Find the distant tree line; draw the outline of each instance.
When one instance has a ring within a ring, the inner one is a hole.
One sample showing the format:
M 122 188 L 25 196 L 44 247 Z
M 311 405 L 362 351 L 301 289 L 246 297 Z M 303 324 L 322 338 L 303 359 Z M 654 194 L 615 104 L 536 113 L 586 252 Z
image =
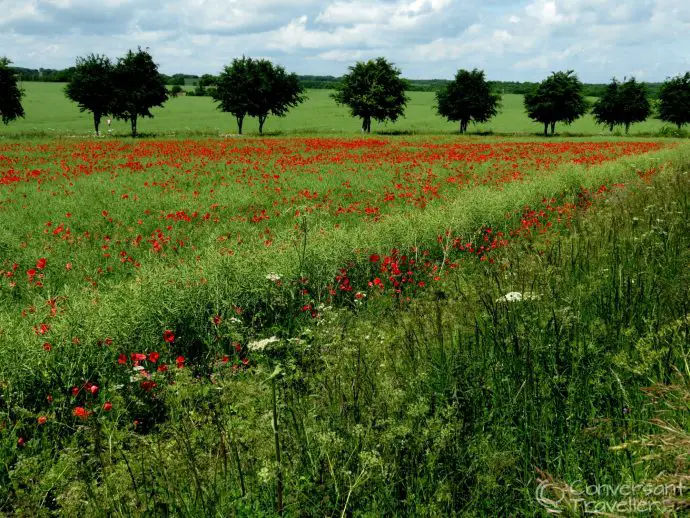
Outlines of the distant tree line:
M 458 124 L 460 133 L 465 133 L 470 123 L 486 123 L 499 113 L 506 85 L 514 90 L 524 88 L 524 110 L 531 119 L 543 125 L 545 135 L 555 133 L 557 123 L 569 125 L 590 111 L 597 123 L 611 129 L 621 125 L 627 133 L 632 124 L 647 120 L 655 110 L 657 118 L 681 128 L 690 122 L 690 72 L 668 79 L 657 88 L 657 99 L 650 101 L 650 87 L 634 78 L 614 79 L 599 89 L 596 101 L 589 102 L 587 88 L 572 70 L 553 72 L 540 83 L 504 83 L 487 81 L 483 70 L 459 70 L 452 81 L 417 81 L 417 88 L 434 88 L 436 95 L 435 109 L 438 115 Z M 336 103 L 347 107 L 351 115 L 360 119 L 362 132 L 369 133 L 373 122 L 393 122 L 404 116 L 413 82 L 402 77 L 399 69 L 382 57 L 355 63 L 343 77 L 323 76 L 299 76 L 268 60 L 243 57 L 235 59 L 217 76 L 206 74 L 196 78 L 193 95 L 209 95 L 219 109 L 234 116 L 241 134 L 246 117 L 258 118 L 260 134 L 269 115 L 281 117 L 306 100 L 305 85 L 327 84 L 335 91 L 330 95 Z M 108 57 L 94 54 L 77 58 L 65 90 L 66 97 L 77 103 L 81 111 L 91 111 L 97 135 L 102 117 L 108 115 L 131 122 L 132 136 L 137 136 L 137 125 L 139 117 L 152 117 L 151 108 L 161 106 L 170 97 L 180 95 L 189 77 L 184 75 L 163 76 L 148 51 L 140 48 L 112 62 Z M 8 59 L 0 57 L 0 115 L 5 124 L 24 115 L 21 100 L 23 93 L 18 83 L 21 69 L 11 67 Z M 172 81 L 174 85 L 169 92 L 165 87 Z
M 211 95 L 207 88 L 216 77 L 210 74 L 198 75 L 177 73 L 172 75 L 161 74 L 166 85 L 171 86 L 191 86 L 196 88 L 189 91 L 186 95 Z M 22 81 L 63 82 L 70 82 L 76 67 L 61 70 L 51 69 L 33 69 L 13 67 Z M 334 90 L 338 88 L 343 78 L 330 75 L 297 75 L 298 78 L 304 89 L 319 89 Z M 501 94 L 515 94 L 524 95 L 531 92 L 538 84 L 534 82 L 496 81 L 487 81 L 493 90 Z M 407 91 L 438 92 L 453 80 L 441 79 L 407 79 Z M 608 85 L 603 83 L 583 83 L 582 93 L 587 97 L 601 97 L 605 92 Z M 658 97 L 662 83 L 656 82 L 643 82 L 650 98 L 654 99 Z

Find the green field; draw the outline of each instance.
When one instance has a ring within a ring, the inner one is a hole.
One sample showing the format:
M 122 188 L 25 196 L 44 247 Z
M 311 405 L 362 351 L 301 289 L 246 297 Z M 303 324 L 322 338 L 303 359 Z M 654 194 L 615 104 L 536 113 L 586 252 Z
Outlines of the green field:
M 26 93 L 23 103 L 27 117 L 0 128 L 0 137 L 33 133 L 49 135 L 74 135 L 87 136 L 93 132 L 90 114 L 81 112 L 63 95 L 63 84 L 25 82 L 22 86 Z M 153 110 L 154 118 L 139 121 L 139 132 L 158 136 L 199 134 L 206 135 L 234 134 L 237 130 L 234 118 L 218 111 L 209 97 L 179 97 L 168 101 L 164 107 Z M 346 108 L 337 106 L 329 96 L 331 92 L 324 90 L 309 90 L 307 102 L 292 110 L 285 118 L 269 117 L 265 129 L 268 134 L 357 134 L 361 125 L 358 120 L 350 117 Z M 434 109 L 435 95 L 429 92 L 411 92 L 405 118 L 393 124 L 373 124 L 373 133 L 387 133 L 420 134 L 457 132 L 457 125 L 446 121 L 437 116 Z M 470 132 L 492 132 L 498 134 L 539 134 L 543 129 L 542 125 L 531 121 L 524 112 L 520 95 L 507 94 L 503 96 L 503 107 L 501 113 L 489 123 L 470 127 Z M 556 129 L 559 134 L 599 135 L 610 136 L 611 132 L 595 124 L 591 116 L 587 115 L 570 126 L 558 125 Z M 643 123 L 632 125 L 630 135 L 657 133 L 665 124 L 655 118 Z M 113 134 L 126 135 L 129 131 L 128 123 L 113 120 Z M 252 134 L 258 132 L 258 124 L 254 118 L 245 121 L 245 133 Z
M 617 504 L 621 495 L 581 495 L 583 485 L 685 487 L 666 498 L 653 494 L 658 515 L 679 516 L 687 507 L 687 453 L 690 442 L 690 342 L 688 309 L 690 246 L 690 144 L 676 140 L 425 136 L 323 137 L 310 135 L 302 138 L 29 138 L 0 140 L 0 467 L 0 515 L 41 517 L 382 516 L 579 516 Z M 212 122 L 223 120 L 202 97 L 171 100 L 170 107 L 203 106 Z M 59 89 L 49 84 L 44 103 L 33 107 L 41 111 Z M 74 109 L 60 99 L 54 120 Z M 89 121 L 75 116 L 66 128 Z M 165 123 L 166 110 L 151 125 Z M 185 119 L 181 110 L 168 121 Z M 421 121 L 426 108 L 415 105 Z

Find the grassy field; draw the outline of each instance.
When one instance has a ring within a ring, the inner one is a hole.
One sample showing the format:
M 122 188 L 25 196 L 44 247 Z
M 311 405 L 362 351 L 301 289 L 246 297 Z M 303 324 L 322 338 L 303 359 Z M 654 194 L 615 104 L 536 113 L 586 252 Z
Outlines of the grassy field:
M 8 139 L 0 142 L 0 465 L 0 512 L 20 516 L 544 516 L 556 511 L 576 516 L 617 504 L 617 495 L 582 495 L 582 485 L 663 484 L 677 489 L 652 500 L 661 515 L 687 510 L 687 449 L 690 443 L 688 298 L 690 146 L 682 141 L 641 139 L 486 139 L 439 136 L 427 137 L 187 139 Z M 207 98 L 174 99 L 143 131 L 185 119 L 183 107 L 203 107 L 208 116 L 197 130 L 227 119 L 212 110 Z M 43 111 L 53 95 L 54 129 L 67 133 L 86 118 L 57 123 L 69 109 L 45 84 L 45 103 L 26 107 Z M 302 108 L 291 115 L 306 128 L 324 128 L 325 111 Z M 411 115 L 435 125 L 420 94 Z M 326 103 L 326 92 L 317 92 L 326 107 L 354 132 L 357 124 Z
M 93 132 L 90 114 L 83 114 L 63 94 L 63 84 L 25 82 L 23 86 L 26 92 L 24 102 L 26 118 L 0 128 L 0 138 L 24 132 L 37 132 L 49 135 L 88 135 Z M 160 136 L 198 133 L 212 135 L 237 133 L 234 118 L 218 111 L 209 97 L 182 97 L 169 100 L 163 108 L 153 110 L 154 118 L 140 121 L 140 131 Z M 293 110 L 284 118 L 269 117 L 265 130 L 269 133 L 294 134 L 316 133 L 321 134 L 357 134 L 361 126 L 358 120 L 350 117 L 346 108 L 336 106 L 326 90 L 312 90 L 307 93 L 310 100 Z M 411 92 L 406 117 L 394 124 L 374 124 L 373 131 L 387 133 L 452 133 L 457 131 L 457 126 L 438 117 L 433 109 L 435 98 L 432 92 Z M 504 95 L 502 112 L 489 123 L 470 127 L 470 131 L 491 132 L 502 134 L 537 134 L 544 130 L 542 125 L 532 122 L 524 112 L 521 95 Z M 591 116 L 587 115 L 570 126 L 558 125 L 557 132 L 564 133 L 611 136 L 609 131 L 595 124 Z M 664 126 L 661 121 L 651 119 L 631 127 L 631 135 L 656 133 Z M 130 130 L 125 122 L 113 121 L 113 132 L 117 135 L 126 135 Z M 245 122 L 245 133 L 258 132 L 258 124 L 253 118 Z

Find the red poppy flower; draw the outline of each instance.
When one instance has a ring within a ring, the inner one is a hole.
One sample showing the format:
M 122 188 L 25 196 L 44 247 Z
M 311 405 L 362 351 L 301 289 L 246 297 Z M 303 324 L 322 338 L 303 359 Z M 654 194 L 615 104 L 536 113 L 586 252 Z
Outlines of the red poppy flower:
M 120 354 L 118 357 L 118 364 L 119 364 L 123 365 L 127 363 L 127 358 L 125 354 Z
M 147 359 L 147 357 L 145 354 L 141 353 L 131 353 L 131 359 L 136 362 L 143 361 Z
M 44 323 L 42 323 L 38 326 L 34 326 L 34 330 L 37 335 L 43 335 L 50 330 L 50 326 Z
M 154 352 L 149 353 L 148 358 L 150 362 L 156 363 L 160 357 L 160 355 L 159 353 L 154 351 Z
M 99 387 L 96 385 L 90 385 L 88 388 L 89 392 L 93 395 L 96 395 L 99 390 Z
M 38 424 L 40 425 L 44 425 L 47 421 L 47 417 L 45 416 L 39 416 L 37 419 Z
M 104 403 L 103 408 L 104 411 L 111 411 L 112 409 L 112 403 L 108 401 Z
M 162 364 L 158 366 L 157 371 L 160 372 L 166 372 L 168 371 L 168 367 L 166 364 Z
M 213 323 L 217 326 L 221 324 L 222 322 L 222 318 L 219 316 L 217 315 L 213 317 Z
M 370 262 L 375 263 L 379 262 L 380 258 L 380 256 L 376 254 L 372 254 L 370 257 Z
M 176 358 L 176 362 L 177 368 L 183 368 L 185 363 L 185 359 L 184 356 L 179 356 Z
M 80 388 L 75 386 L 76 387 L 72 387 L 71 392 L 73 397 L 76 397 L 78 394 L 80 390 Z
M 79 406 L 73 409 L 73 415 L 83 420 L 86 420 L 91 413 L 83 407 Z
M 25 440 L 23 437 L 19 437 L 21 438 L 18 438 L 17 443 L 18 447 L 22 447 L 24 446 L 26 441 Z
M 43 349 L 46 351 L 51 351 L 52 349 L 52 345 L 49 343 L 47 342 L 43 344 Z
M 45 258 L 41 258 L 37 260 L 36 267 L 37 269 L 42 270 L 46 267 L 47 261 Z
M 175 336 L 173 331 L 169 330 L 165 330 L 163 334 L 164 341 L 168 343 L 173 343 L 175 339 Z
M 154 381 L 148 380 L 144 380 L 146 381 L 142 381 L 140 385 L 143 390 L 147 392 L 150 392 L 151 390 L 157 386 L 157 385 Z

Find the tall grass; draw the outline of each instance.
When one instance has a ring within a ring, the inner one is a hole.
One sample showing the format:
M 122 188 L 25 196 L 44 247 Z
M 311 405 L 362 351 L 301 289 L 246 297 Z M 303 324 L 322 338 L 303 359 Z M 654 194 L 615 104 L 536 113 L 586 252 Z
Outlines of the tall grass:
M 202 253 L 199 263 L 168 271 L 146 272 L 101 291 L 65 286 L 70 313 L 53 331 L 64 345 L 56 356 L 39 356 L 27 347 L 30 331 L 15 324 L 18 317 L 0 311 L 3 344 L 0 353 L 0 457 L 5 467 L 0 476 L 0 510 L 20 515 L 169 516 L 388 516 L 490 516 L 547 515 L 534 494 L 544 473 L 564 483 L 617 484 L 680 472 L 673 455 L 649 460 L 631 444 L 658 431 L 658 415 L 642 389 L 688 377 L 689 184 L 687 152 L 674 149 L 654 156 L 663 167 L 653 181 L 631 181 L 651 164 L 646 155 L 583 172 L 575 166 L 495 192 L 476 188 L 442 209 L 394 216 L 370 231 L 321 233 L 306 222 L 295 234 L 293 247 L 280 252 L 255 251 L 249 259 Z M 628 187 L 598 198 L 588 210 L 576 212 L 568 229 L 516 240 L 493 255 L 494 264 L 469 259 L 426 294 L 408 301 L 370 291 L 364 304 L 322 306 L 320 319 L 300 318 L 293 311 L 292 290 L 280 290 L 264 277 L 274 271 L 289 279 L 325 280 L 349 259 L 354 249 L 386 249 L 436 242 L 439 227 L 467 235 L 482 227 L 504 223 L 506 213 L 552 196 L 575 201 L 578 193 L 623 180 Z M 169 381 L 149 394 L 130 381 L 133 369 L 116 365 L 120 344 L 137 345 L 142 352 L 160 346 L 160 325 L 174 325 L 179 346 L 194 368 L 171 369 Z M 74 385 L 97 379 L 113 409 L 83 420 L 57 419 L 75 405 L 69 394 L 54 394 L 46 424 L 28 429 L 51 389 Z M 238 352 L 232 342 L 260 337 L 275 333 L 280 339 L 263 347 L 250 342 Z M 689 424 L 680 398 L 673 429 L 686 434 Z M 233 322 L 229 317 L 237 306 L 252 314 L 250 321 Z M 509 292 L 520 292 L 522 301 L 506 300 Z M 252 362 L 247 369 L 238 361 L 243 355 Z M 107 335 L 115 346 L 97 343 Z M 211 319 L 218 314 L 227 315 L 220 324 Z M 18 449 L 17 439 L 32 436 Z

